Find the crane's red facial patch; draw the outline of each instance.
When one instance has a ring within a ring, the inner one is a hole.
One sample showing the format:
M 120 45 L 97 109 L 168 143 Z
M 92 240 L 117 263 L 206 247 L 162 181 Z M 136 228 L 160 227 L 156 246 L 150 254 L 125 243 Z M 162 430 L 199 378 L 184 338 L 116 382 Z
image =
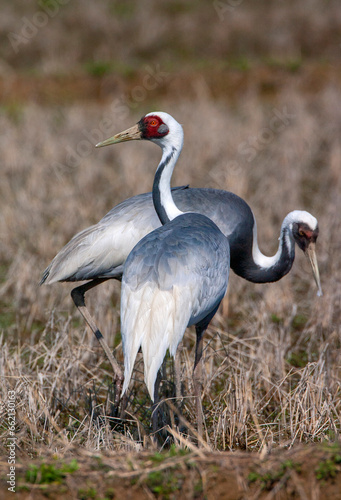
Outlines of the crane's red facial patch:
M 315 242 L 318 236 L 319 232 L 319 230 L 317 226 L 314 230 L 306 224 L 304 223 L 299 223 L 297 226 L 297 230 L 299 237 L 305 238 L 306 240 Z
M 319 232 L 318 226 L 313 230 L 307 223 L 302 222 L 300 223 L 293 223 L 293 235 L 296 242 L 301 249 L 305 251 L 311 243 L 316 243 Z
M 167 135 L 169 131 L 168 127 L 162 120 L 158 115 L 150 115 L 142 117 L 138 124 L 139 128 L 141 132 L 142 139 L 156 139 L 161 138 Z
M 306 238 L 310 240 L 311 239 L 313 235 L 313 231 L 309 230 L 305 229 L 307 230 L 300 229 L 299 231 L 299 235 L 301 236 L 305 236 Z

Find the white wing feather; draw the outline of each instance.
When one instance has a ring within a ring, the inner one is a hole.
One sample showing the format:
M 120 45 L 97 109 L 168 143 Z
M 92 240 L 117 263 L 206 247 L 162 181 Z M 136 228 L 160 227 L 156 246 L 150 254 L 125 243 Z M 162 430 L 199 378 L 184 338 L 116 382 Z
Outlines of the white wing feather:
M 127 256 L 135 245 L 137 241 L 150 232 L 154 227 L 146 223 L 137 227 L 134 222 L 122 220 L 108 226 L 102 225 L 93 226 L 76 235 L 57 255 L 49 267 L 49 275 L 45 283 L 52 283 L 70 279 L 70 276 L 76 276 L 76 280 L 90 279 L 93 272 L 96 277 L 101 277 L 102 272 L 104 276 L 109 275 L 112 268 L 114 274 L 115 269 L 123 264 Z
M 155 284 L 149 283 L 137 290 L 133 290 L 123 281 L 122 285 L 121 308 L 122 339 L 125 362 L 125 376 L 122 394 L 128 388 L 135 360 L 139 348 L 141 345 L 144 361 L 144 371 L 145 379 L 151 399 L 154 400 L 154 387 L 157 374 L 168 348 L 171 355 L 175 355 L 177 347 L 184 334 L 190 318 L 193 298 L 190 289 L 176 286 L 169 290 L 160 290 Z

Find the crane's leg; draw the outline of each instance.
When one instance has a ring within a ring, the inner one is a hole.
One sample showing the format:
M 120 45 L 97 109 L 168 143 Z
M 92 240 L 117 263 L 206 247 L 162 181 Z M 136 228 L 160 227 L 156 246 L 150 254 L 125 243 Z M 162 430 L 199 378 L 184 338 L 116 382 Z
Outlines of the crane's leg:
M 152 407 L 152 431 L 155 436 L 156 436 L 156 432 L 160 429 L 158 427 L 159 413 L 159 404 L 160 400 L 159 395 L 159 391 L 161 380 L 161 376 L 160 369 L 157 374 L 157 375 L 154 387 L 154 401 Z
M 102 279 L 95 279 L 75 288 L 71 292 L 71 296 L 76 306 L 83 317 L 96 337 L 107 356 L 108 359 L 114 371 L 116 379 L 116 391 L 114 404 L 118 407 L 120 399 L 123 380 L 122 370 L 115 359 L 109 347 L 91 315 L 85 304 L 85 293 L 108 279 L 104 278 Z
M 197 325 L 196 330 L 197 340 L 196 338 L 195 360 L 193 374 L 193 378 L 194 394 L 196 402 L 197 420 L 197 427 L 199 436 L 202 437 L 203 435 L 203 416 L 201 399 L 202 393 L 202 363 L 203 341 L 203 336 L 206 329 L 201 327 Z
M 179 349 L 179 345 L 178 348 L 175 354 L 174 359 L 174 368 L 175 388 L 175 394 L 177 401 L 179 405 L 182 397 L 181 390 L 181 361 Z
M 196 326 L 196 333 L 197 337 L 196 342 L 195 359 L 193 375 L 193 379 L 194 393 L 196 400 L 198 431 L 199 436 L 203 438 L 203 414 L 201 401 L 202 395 L 202 388 L 203 384 L 202 379 L 202 363 L 203 341 L 203 337 L 206 330 L 211 320 L 215 314 L 219 306 L 219 303 L 214 310 L 199 323 Z

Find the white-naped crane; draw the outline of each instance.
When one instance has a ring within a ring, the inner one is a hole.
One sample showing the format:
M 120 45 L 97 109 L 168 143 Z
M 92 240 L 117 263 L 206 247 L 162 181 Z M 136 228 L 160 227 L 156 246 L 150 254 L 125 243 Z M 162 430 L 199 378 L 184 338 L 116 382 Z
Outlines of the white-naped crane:
M 173 170 L 182 149 L 183 141 L 183 130 L 180 124 L 167 113 L 159 112 L 145 115 L 137 125 L 99 144 L 101 146 L 136 139 L 150 140 L 162 148 L 162 157 L 155 174 L 152 194 L 154 206 L 162 225 L 141 239 L 131 251 L 124 265 L 122 278 L 121 301 L 121 328 L 124 359 L 124 381 L 122 395 L 128 387 L 137 353 L 141 346 L 144 362 L 144 377 L 152 401 L 158 398 L 155 386 L 156 378 L 167 351 L 175 357 L 177 348 L 184 335 L 187 326 L 195 325 L 197 337 L 194 368 L 194 392 L 197 407 L 198 433 L 202 436 L 201 381 L 201 363 L 203 340 L 203 335 L 227 290 L 230 262 L 230 249 L 228 240 L 212 220 L 201 214 L 180 211 L 174 202 L 171 191 L 170 183 Z
M 88 310 L 85 304 L 85 293 L 92 288 L 109 279 L 121 279 L 124 262 L 136 243 L 162 224 L 153 206 L 152 193 L 146 193 L 129 198 L 113 208 L 96 224 L 75 235 L 54 258 L 43 274 L 40 284 L 51 284 L 59 281 L 64 282 L 89 281 L 73 289 L 71 293 L 74 302 L 107 354 L 118 380 L 122 380 L 122 372 Z M 182 211 L 200 213 L 212 219 L 229 240 L 231 269 L 240 276 L 252 282 L 261 283 L 277 281 L 290 272 L 295 256 L 295 242 L 309 258 L 318 290 L 318 294 L 322 294 L 315 249 L 315 245 L 318 234 L 318 222 L 309 212 L 295 210 L 286 216 L 282 224 L 278 251 L 274 257 L 267 257 L 262 254 L 258 246 L 256 221 L 249 205 L 240 197 L 230 192 L 215 189 L 182 187 L 171 190 L 176 206 Z M 141 138 L 137 132 L 135 139 Z

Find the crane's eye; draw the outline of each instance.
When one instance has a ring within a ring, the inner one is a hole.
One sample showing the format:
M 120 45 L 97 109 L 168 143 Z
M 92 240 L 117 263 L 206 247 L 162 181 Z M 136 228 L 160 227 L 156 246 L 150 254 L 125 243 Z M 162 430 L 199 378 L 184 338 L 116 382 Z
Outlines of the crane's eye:
M 299 235 L 303 237 L 304 236 L 306 236 L 304 231 L 301 229 L 299 231 Z
M 156 126 L 158 125 L 158 121 L 156 119 L 152 119 L 150 122 L 150 125 L 155 127 Z

